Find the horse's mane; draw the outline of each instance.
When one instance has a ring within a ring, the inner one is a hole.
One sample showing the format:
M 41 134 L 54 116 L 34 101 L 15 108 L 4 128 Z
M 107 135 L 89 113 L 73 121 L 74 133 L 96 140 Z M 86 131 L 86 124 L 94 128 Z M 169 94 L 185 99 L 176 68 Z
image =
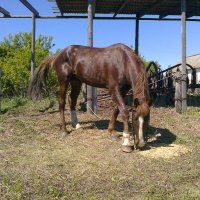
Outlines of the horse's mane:
M 134 93 L 134 98 L 138 100 L 140 106 L 138 106 L 137 105 L 136 110 L 138 114 L 138 115 L 143 116 L 147 116 L 149 114 L 150 110 L 149 106 L 150 98 L 148 82 L 146 71 L 145 70 L 142 74 L 138 74 L 136 78 L 136 83 Z M 146 103 L 141 103 L 144 102 Z
M 136 83 L 134 90 L 134 98 L 138 98 L 140 100 L 144 99 L 145 100 L 149 100 L 150 98 L 148 82 L 147 75 L 146 71 L 143 72 L 138 74 L 135 81 Z

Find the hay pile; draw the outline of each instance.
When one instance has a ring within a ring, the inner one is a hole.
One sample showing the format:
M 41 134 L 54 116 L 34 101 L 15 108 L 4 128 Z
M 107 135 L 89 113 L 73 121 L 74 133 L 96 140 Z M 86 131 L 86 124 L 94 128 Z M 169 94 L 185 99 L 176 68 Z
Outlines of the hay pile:
M 186 154 L 190 152 L 190 151 L 186 146 L 178 144 L 169 144 L 171 145 L 163 146 L 165 145 L 158 147 L 154 147 L 147 151 L 141 151 L 138 153 L 145 157 L 156 158 L 154 159 L 159 158 L 170 159 L 172 158 L 179 157 Z

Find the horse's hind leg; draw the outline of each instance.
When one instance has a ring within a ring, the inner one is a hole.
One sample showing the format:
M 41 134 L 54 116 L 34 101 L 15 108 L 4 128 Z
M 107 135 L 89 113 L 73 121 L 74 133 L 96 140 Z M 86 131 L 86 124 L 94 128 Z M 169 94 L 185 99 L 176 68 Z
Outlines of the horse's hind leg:
M 68 133 L 66 129 L 66 125 L 64 113 L 66 100 L 66 93 L 68 85 L 68 82 L 66 83 L 67 82 L 60 84 L 60 93 L 59 102 L 60 118 L 60 122 L 61 130 L 63 133 L 63 137 L 67 135 Z
M 122 150 L 126 152 L 131 152 L 132 150 L 132 145 L 130 141 L 130 137 L 128 124 L 129 116 L 129 112 L 125 107 L 125 105 L 121 94 L 118 88 L 116 87 L 110 89 L 111 96 L 113 100 L 117 105 L 119 110 L 122 117 L 124 127 L 123 134 L 123 139 Z
M 70 81 L 71 88 L 71 92 L 69 96 L 68 95 L 68 99 L 70 110 L 72 126 L 76 128 L 77 129 L 81 128 L 80 124 L 78 122 L 76 111 L 77 98 L 78 98 L 81 88 L 82 82 L 77 79 L 73 80 Z

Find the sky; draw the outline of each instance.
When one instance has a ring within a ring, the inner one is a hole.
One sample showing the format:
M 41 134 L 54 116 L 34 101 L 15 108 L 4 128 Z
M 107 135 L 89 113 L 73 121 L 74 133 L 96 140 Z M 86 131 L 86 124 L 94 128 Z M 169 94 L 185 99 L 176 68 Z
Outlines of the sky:
M 158 62 L 161 66 L 162 69 L 166 69 L 167 67 L 172 66 L 181 60 L 181 21 L 140 21 L 139 40 L 139 52 L 145 59 L 149 61 L 153 60 Z M 83 45 L 87 45 L 87 29 L 88 23 L 87 19 L 36 19 L 36 37 L 39 35 L 53 36 L 53 42 L 55 45 L 52 50 L 54 53 L 57 49 L 61 49 L 74 44 Z M 93 35 L 93 46 L 98 47 L 105 47 L 117 43 L 122 43 L 130 47 L 135 45 L 135 20 L 94 20 Z M 32 32 L 32 19 L 9 19 L 0 18 L 0 41 L 4 41 L 4 37 L 7 37 L 9 33 L 14 34 L 21 32 Z M 200 53 L 200 22 L 187 22 L 186 26 L 187 28 L 187 56 L 188 56 Z M 0 6 L 9 11 L 11 15 L 31 15 L 31 12 L 17 0 L 0 0 Z M 56 6 L 55 2 L 48 2 L 48 0 L 28 0 L 39 13 L 42 16 L 55 16 L 51 7 Z

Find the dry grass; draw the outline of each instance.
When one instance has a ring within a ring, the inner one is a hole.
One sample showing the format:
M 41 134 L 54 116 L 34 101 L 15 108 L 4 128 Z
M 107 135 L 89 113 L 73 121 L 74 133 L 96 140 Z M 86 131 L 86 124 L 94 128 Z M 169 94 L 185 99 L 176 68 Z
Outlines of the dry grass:
M 200 175 L 199 166 L 200 168 L 199 156 L 200 116 L 197 111 L 188 112 L 182 115 L 175 113 L 174 109 L 166 108 L 152 108 L 150 134 L 160 134 L 156 141 L 149 143 L 150 149 L 143 151 L 135 151 L 129 154 L 121 152 L 121 141 L 112 141 L 109 136 L 106 130 L 109 118 L 108 113 L 100 112 L 101 120 L 94 116 L 79 112 L 79 119 L 84 129 L 74 130 L 68 122 L 67 126 L 70 131 L 70 135 L 61 140 L 59 129 L 59 113 L 38 112 L 39 105 L 45 105 L 45 102 L 33 104 L 27 101 L 26 105 L 13 109 L 0 116 L 0 199 L 91 199 L 196 199 L 200 199 Z M 118 131 L 122 131 L 122 124 L 118 121 L 117 128 Z M 69 114 L 67 111 L 66 118 L 69 119 Z

